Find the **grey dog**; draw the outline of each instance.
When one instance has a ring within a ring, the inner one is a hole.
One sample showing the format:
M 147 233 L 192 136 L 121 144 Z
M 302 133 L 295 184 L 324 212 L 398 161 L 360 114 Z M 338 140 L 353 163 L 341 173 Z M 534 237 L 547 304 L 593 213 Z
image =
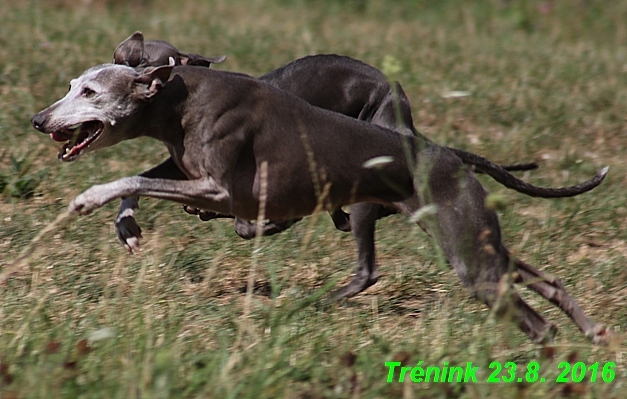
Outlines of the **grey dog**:
M 376 124 L 409 136 L 420 136 L 422 140 L 427 140 L 414 127 L 409 101 L 400 84 L 396 83 L 392 86 L 382 72 L 362 62 L 349 57 L 333 55 L 317 55 L 302 58 L 261 76 L 260 80 L 300 97 L 312 105 Z M 357 245 L 358 258 L 355 274 L 351 282 L 334 293 L 337 300 L 357 294 L 375 283 L 380 278 L 375 256 L 375 225 L 377 219 L 397 212 L 394 208 L 374 203 L 359 203 L 351 206 L 351 219 L 340 209 L 334 210 L 331 214 L 336 227 L 344 232 L 352 229 Z M 222 61 L 224 57 L 207 58 L 194 54 L 183 53 L 166 41 L 145 41 L 141 32 L 135 32 L 114 50 L 113 63 L 135 67 L 158 66 L 170 64 L 208 66 L 210 62 Z M 601 181 L 598 177 L 581 185 L 558 189 L 536 187 L 524 182 L 506 171 L 532 169 L 536 164 L 508 165 L 500 167 L 484 158 L 468 152 L 450 148 L 465 164 L 472 165 L 475 171 L 485 172 L 507 187 L 532 196 L 551 198 L 577 195 L 596 186 Z M 125 198 L 115 222 L 119 238 L 131 252 L 138 250 L 141 230 L 132 216 L 138 205 L 137 198 Z M 253 238 L 257 231 L 257 226 L 247 220 L 236 218 L 235 230 L 242 238 Z M 282 222 L 272 221 L 262 225 L 261 234 L 268 235 L 278 233 L 295 223 L 293 219 Z M 203 220 L 219 217 L 233 217 L 186 207 L 189 213 L 199 214 Z
M 510 269 L 518 271 L 516 278 L 558 305 L 594 343 L 603 342 L 609 334 L 608 330 L 589 319 L 556 279 L 551 279 L 523 262 L 512 258 L 502 242 L 498 218 L 494 211 L 485 207 L 486 191 L 454 152 L 418 136 L 403 135 L 385 128 L 313 106 L 299 98 L 246 75 L 192 66 L 169 66 L 141 69 L 105 63 L 89 69 L 72 81 L 70 90 L 66 96 L 32 118 L 33 127 L 64 143 L 58 157 L 64 161 L 73 161 L 84 154 L 141 136 L 151 137 L 163 142 L 171 156 L 161 165 L 139 175 L 92 187 L 75 198 L 70 205 L 70 212 L 87 214 L 115 199 L 145 196 L 169 200 L 247 220 L 262 216 L 279 222 L 305 216 L 321 209 L 333 211 L 343 206 L 361 202 L 379 203 L 411 217 L 430 234 L 465 286 L 488 306 L 507 309 L 520 328 L 535 342 L 553 339 L 556 328 L 522 300 L 516 292 L 511 290 Z M 605 167 L 598 175 L 601 180 L 608 171 Z

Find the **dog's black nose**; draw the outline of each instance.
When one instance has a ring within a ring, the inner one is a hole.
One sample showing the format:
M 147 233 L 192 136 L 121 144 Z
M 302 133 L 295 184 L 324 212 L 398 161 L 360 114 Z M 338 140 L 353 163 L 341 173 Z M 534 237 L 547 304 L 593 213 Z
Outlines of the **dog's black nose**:
M 42 113 L 38 113 L 31 118 L 31 122 L 34 128 L 40 131 L 42 131 L 44 125 L 46 120 L 45 121 L 45 116 L 42 115 Z

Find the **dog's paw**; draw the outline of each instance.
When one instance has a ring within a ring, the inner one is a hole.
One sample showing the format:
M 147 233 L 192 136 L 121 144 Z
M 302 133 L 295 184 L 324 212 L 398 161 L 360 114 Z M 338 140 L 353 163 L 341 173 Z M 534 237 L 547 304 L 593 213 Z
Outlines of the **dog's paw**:
M 75 213 L 81 215 L 87 215 L 89 214 L 100 206 L 95 205 L 90 199 L 83 194 L 81 194 L 72 201 L 69 206 L 69 213 Z
M 199 215 L 201 211 L 200 209 L 191 206 L 185 205 L 183 205 L 183 208 L 185 212 L 191 215 Z
M 105 185 L 97 185 L 92 187 L 76 197 L 69 205 L 69 213 L 76 213 L 80 215 L 86 215 L 101 207 L 113 199 L 110 192 L 109 193 Z
M 199 218 L 203 221 L 206 221 L 220 217 L 220 214 L 210 211 L 200 209 L 198 213 Z
M 221 215 L 215 212 L 205 210 L 186 205 L 182 205 L 185 212 L 191 215 L 197 215 L 203 221 L 207 221 L 212 219 L 219 218 Z
M 119 215 L 115 222 L 116 231 L 119 239 L 128 251 L 132 254 L 140 251 L 140 243 L 139 239 L 142 238 L 140 227 L 132 216 L 127 216 Z
M 597 323 L 586 335 L 591 341 L 594 345 L 607 345 L 610 343 L 612 336 L 612 332 L 607 328 Z

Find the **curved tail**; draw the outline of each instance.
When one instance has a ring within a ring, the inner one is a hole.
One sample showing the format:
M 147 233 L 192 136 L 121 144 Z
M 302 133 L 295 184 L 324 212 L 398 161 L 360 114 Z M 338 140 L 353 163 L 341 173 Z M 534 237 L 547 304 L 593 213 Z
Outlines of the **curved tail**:
M 462 160 L 466 164 L 472 165 L 479 171 L 487 174 L 506 187 L 527 195 L 535 197 L 548 198 L 572 197 L 584 193 L 593 189 L 599 185 L 604 179 L 610 167 L 604 167 L 591 179 L 573 186 L 560 188 L 548 188 L 538 187 L 523 181 L 511 174 L 503 167 L 497 165 L 485 158 L 468 152 L 451 148 L 450 150 Z M 509 165 L 510 170 L 529 170 L 519 168 L 535 164 Z M 515 166 L 517 169 L 510 168 Z M 531 166 L 530 169 L 535 169 Z
M 513 164 L 499 165 L 501 168 L 507 171 L 524 171 L 533 170 L 538 168 L 538 164 L 534 163 L 524 163 L 520 164 Z M 486 173 L 481 170 L 477 170 L 474 172 L 479 173 Z

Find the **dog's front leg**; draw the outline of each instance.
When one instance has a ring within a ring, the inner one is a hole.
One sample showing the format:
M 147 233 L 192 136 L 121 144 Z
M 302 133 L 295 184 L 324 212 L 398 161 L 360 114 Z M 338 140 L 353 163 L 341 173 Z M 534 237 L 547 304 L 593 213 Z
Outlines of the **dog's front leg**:
M 130 253 L 138 252 L 140 250 L 139 243 L 139 239 L 142 238 L 141 233 L 141 229 L 134 218 L 135 209 L 139 209 L 138 201 L 139 197 L 127 197 L 122 199 L 119 211 L 114 223 L 118 237 L 125 247 Z
M 122 198 L 119 211 L 114 223 L 118 237 L 128 251 L 131 253 L 139 251 L 139 240 L 141 237 L 141 229 L 134 218 L 135 210 L 139 208 L 139 197 L 129 197 L 127 198 Z M 170 157 L 163 162 L 155 167 L 143 172 L 138 175 L 143 177 L 179 180 L 187 180 L 187 176 L 182 172 Z
M 231 212 L 231 198 L 228 189 L 219 184 L 211 177 L 193 180 L 183 181 L 163 179 L 155 179 L 138 176 L 132 176 L 109 183 L 93 186 L 78 196 L 70 203 L 69 209 L 71 213 L 88 214 L 117 198 L 142 197 L 151 197 L 173 201 L 185 204 L 191 204 L 200 208 L 213 210 L 227 214 Z

